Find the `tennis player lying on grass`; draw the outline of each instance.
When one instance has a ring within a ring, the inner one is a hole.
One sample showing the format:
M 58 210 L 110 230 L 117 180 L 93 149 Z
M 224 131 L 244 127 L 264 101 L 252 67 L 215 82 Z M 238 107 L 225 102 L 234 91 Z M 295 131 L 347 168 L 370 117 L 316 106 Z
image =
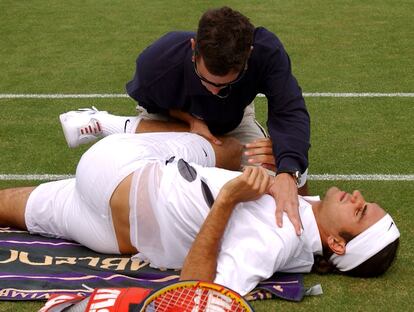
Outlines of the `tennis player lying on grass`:
M 0 191 L 0 223 L 28 230 L 32 233 L 74 240 L 98 252 L 130 254 L 139 259 L 149 261 L 153 267 L 182 269 L 181 278 L 213 281 L 233 289 L 243 295 L 250 291 L 261 281 L 269 277 L 275 272 L 309 272 L 319 264 L 314 262 L 315 257 L 324 258 L 336 271 L 355 276 L 376 276 L 385 272 L 395 257 L 399 241 L 399 231 L 390 216 L 378 204 L 366 202 L 359 190 L 350 194 L 333 187 L 329 189 L 321 202 L 318 198 L 299 198 L 303 233 L 297 237 L 293 226 L 285 215 L 282 229 L 275 224 L 275 200 L 266 193 L 274 179 L 261 167 L 246 167 L 242 173 L 213 167 L 218 166 L 234 169 L 239 168 L 241 147 L 234 139 L 223 139 L 223 146 L 213 145 L 198 135 L 187 133 L 114 134 L 93 145 L 82 157 L 77 167 L 76 178 L 46 183 L 33 187 L 7 189 Z

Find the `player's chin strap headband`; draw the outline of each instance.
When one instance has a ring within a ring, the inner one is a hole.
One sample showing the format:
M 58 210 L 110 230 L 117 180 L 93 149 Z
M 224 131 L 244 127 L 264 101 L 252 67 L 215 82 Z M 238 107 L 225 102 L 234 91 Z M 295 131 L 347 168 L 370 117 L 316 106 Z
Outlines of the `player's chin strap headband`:
M 356 267 L 368 259 L 376 254 L 388 245 L 396 240 L 400 235 L 399 231 L 390 215 L 387 214 L 374 224 L 351 240 L 346 246 L 346 250 L 345 254 L 341 255 L 334 254 L 330 257 L 330 261 L 341 271 L 348 271 Z

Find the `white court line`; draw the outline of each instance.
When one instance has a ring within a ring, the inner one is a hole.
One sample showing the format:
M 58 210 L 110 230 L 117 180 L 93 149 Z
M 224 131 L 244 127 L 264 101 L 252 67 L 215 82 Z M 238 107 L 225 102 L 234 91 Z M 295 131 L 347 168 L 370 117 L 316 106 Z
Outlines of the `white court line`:
M 74 178 L 74 175 L 64 174 L 0 174 L 0 181 L 15 180 L 31 180 L 36 181 L 41 180 L 46 181 L 59 180 L 71 178 Z
M 307 175 L 309 180 L 320 181 L 414 181 L 414 175 L 405 175 L 375 174 L 352 174 L 348 175 L 342 174 L 323 174 L 321 175 L 315 174 L 311 175 Z
M 319 181 L 414 181 L 414 174 L 408 175 L 374 174 L 348 174 L 350 175 L 342 174 L 312 174 L 308 175 L 308 180 Z M 70 178 L 74 178 L 74 175 L 64 174 L 61 175 L 57 174 L 0 174 L 0 181 L 9 180 L 22 180 L 45 181 L 58 180 Z
M 102 98 L 129 98 L 128 94 L 0 94 L 0 99 L 79 99 Z M 414 97 L 414 93 L 374 93 L 370 92 L 356 93 L 343 93 L 321 92 L 315 92 L 313 93 L 303 93 L 303 97 L 332 97 L 336 98 L 349 97 Z M 258 94 L 258 97 L 264 97 L 264 94 Z
M 304 98 L 305 97 L 414 97 L 414 93 L 372 93 L 368 92 L 362 93 L 334 93 L 328 92 L 322 93 L 316 92 L 314 93 L 303 93 Z
M 0 94 L 0 99 L 74 99 L 95 98 L 128 98 L 130 97 L 126 94 Z

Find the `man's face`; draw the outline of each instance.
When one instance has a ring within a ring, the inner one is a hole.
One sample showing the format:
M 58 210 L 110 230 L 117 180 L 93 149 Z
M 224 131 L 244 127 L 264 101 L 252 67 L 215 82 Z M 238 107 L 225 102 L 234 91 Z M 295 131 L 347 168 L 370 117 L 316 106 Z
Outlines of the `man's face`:
M 346 232 L 354 236 L 356 236 L 381 219 L 386 213 L 378 204 L 366 202 L 364 198 L 360 192 L 356 190 L 351 194 L 342 191 L 336 187 L 332 187 L 327 192 L 322 202 L 322 205 L 319 214 L 320 222 L 324 229 L 329 234 L 338 235 L 342 232 Z
M 229 85 L 235 82 L 239 77 L 240 73 L 236 71 L 231 71 L 227 74 L 223 76 L 217 76 L 210 73 L 206 67 L 204 61 L 202 57 L 197 57 L 194 59 L 196 72 L 200 78 L 201 82 L 206 89 L 214 95 L 218 95 L 221 90 L 225 88 L 229 88 Z

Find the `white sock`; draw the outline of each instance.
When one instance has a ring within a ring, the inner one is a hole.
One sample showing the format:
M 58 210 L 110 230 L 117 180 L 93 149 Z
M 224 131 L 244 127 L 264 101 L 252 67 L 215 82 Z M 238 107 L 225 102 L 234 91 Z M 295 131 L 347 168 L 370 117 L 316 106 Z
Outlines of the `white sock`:
M 121 133 L 135 133 L 137 127 L 142 117 L 136 116 L 118 116 L 110 114 L 100 114 L 95 117 L 100 123 L 103 132 L 103 136 L 107 136 L 112 134 Z

